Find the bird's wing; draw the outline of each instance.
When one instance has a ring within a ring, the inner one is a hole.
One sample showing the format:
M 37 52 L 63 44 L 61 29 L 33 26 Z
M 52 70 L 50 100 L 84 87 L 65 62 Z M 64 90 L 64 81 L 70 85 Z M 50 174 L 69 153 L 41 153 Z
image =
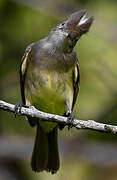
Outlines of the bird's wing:
M 34 43 L 33 43 L 29 45 L 26 49 L 21 61 L 20 70 L 20 85 L 21 93 L 22 101 L 24 105 L 26 104 L 25 95 L 24 89 L 25 83 L 25 79 L 27 67 L 27 63 L 28 57 L 31 51 L 32 47 Z
M 75 67 L 73 71 L 73 87 L 74 91 L 73 98 L 72 109 L 72 111 L 76 102 L 77 97 L 79 89 L 80 77 L 80 68 L 78 58 L 76 55 L 76 62 Z

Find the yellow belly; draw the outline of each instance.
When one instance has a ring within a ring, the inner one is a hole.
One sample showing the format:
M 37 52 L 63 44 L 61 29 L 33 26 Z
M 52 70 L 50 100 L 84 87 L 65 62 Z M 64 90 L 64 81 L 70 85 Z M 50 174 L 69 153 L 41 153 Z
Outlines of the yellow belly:
M 26 98 L 30 104 L 34 106 L 38 109 L 42 111 L 54 114 L 63 115 L 66 111 L 66 100 L 69 100 L 70 102 L 71 107 L 72 105 L 73 95 L 73 91 L 72 76 L 67 74 L 59 74 L 55 72 L 51 73 L 42 71 L 38 77 L 39 78 L 34 80 L 36 81 L 33 81 L 33 76 L 32 79 L 30 77 L 30 83 L 27 77 L 27 81 L 25 89 L 25 92 Z M 41 122 L 41 124 L 45 131 L 49 131 L 55 127 L 56 125 L 56 123 L 46 122 Z M 32 80 L 33 82 L 33 83 L 31 82 Z

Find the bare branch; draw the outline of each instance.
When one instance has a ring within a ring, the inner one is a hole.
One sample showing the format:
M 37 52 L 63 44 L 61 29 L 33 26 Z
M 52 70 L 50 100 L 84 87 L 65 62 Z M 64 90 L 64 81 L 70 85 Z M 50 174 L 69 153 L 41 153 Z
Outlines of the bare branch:
M 21 112 L 17 115 L 32 117 L 38 118 L 44 121 L 44 120 L 47 121 L 55 122 L 65 124 L 63 125 L 68 125 L 68 121 L 67 117 L 65 117 L 57 115 L 46 113 L 43 112 L 36 109 L 36 108 L 32 106 L 28 108 L 23 107 L 21 108 Z M 75 119 L 72 123 L 73 127 L 76 127 L 78 129 L 87 129 L 103 132 L 110 132 L 114 134 L 116 134 L 117 132 L 117 126 L 104 124 L 102 123 L 95 122 L 94 120 L 77 120 Z M 15 111 L 15 105 L 5 102 L 0 100 L 0 109 L 1 109 L 12 112 L 14 113 Z

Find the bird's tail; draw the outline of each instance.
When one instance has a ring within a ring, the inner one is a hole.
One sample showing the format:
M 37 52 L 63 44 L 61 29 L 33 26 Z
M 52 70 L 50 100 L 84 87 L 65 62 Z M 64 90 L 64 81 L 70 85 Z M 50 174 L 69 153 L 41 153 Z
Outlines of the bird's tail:
M 45 170 L 52 173 L 52 174 L 56 173 L 59 168 L 59 161 L 58 144 L 58 136 L 57 138 L 58 130 L 56 126 L 51 132 L 47 133 L 46 134 L 38 123 L 37 128 L 35 143 L 34 148 L 33 150 L 31 162 L 32 170 L 36 172 L 40 172 L 44 170 Z

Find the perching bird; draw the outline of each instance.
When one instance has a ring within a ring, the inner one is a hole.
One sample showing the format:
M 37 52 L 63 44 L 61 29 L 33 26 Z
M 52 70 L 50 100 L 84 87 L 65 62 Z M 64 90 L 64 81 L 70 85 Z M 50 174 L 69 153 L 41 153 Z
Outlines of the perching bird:
M 79 82 L 80 76 L 78 58 L 76 52 L 73 50 L 75 45 L 82 35 L 88 32 L 90 28 L 93 21 L 93 17 L 86 18 L 86 10 L 82 10 L 72 14 L 68 19 L 51 30 L 50 34 L 45 38 L 39 41 L 28 46 L 22 59 L 20 70 L 20 76 L 21 92 L 22 100 L 24 105 L 29 105 L 34 106 L 38 109 L 45 112 L 55 114 L 68 116 L 72 118 L 72 111 L 74 107 L 78 93 L 79 87 Z M 44 170 L 52 173 L 52 174 L 56 173 L 59 168 L 59 158 L 57 134 L 58 134 L 58 125 L 57 123 L 41 121 L 37 119 L 28 117 L 29 122 L 31 126 L 36 126 L 37 130 L 36 134 L 36 138 L 31 162 L 32 169 L 36 172 L 40 172 Z

